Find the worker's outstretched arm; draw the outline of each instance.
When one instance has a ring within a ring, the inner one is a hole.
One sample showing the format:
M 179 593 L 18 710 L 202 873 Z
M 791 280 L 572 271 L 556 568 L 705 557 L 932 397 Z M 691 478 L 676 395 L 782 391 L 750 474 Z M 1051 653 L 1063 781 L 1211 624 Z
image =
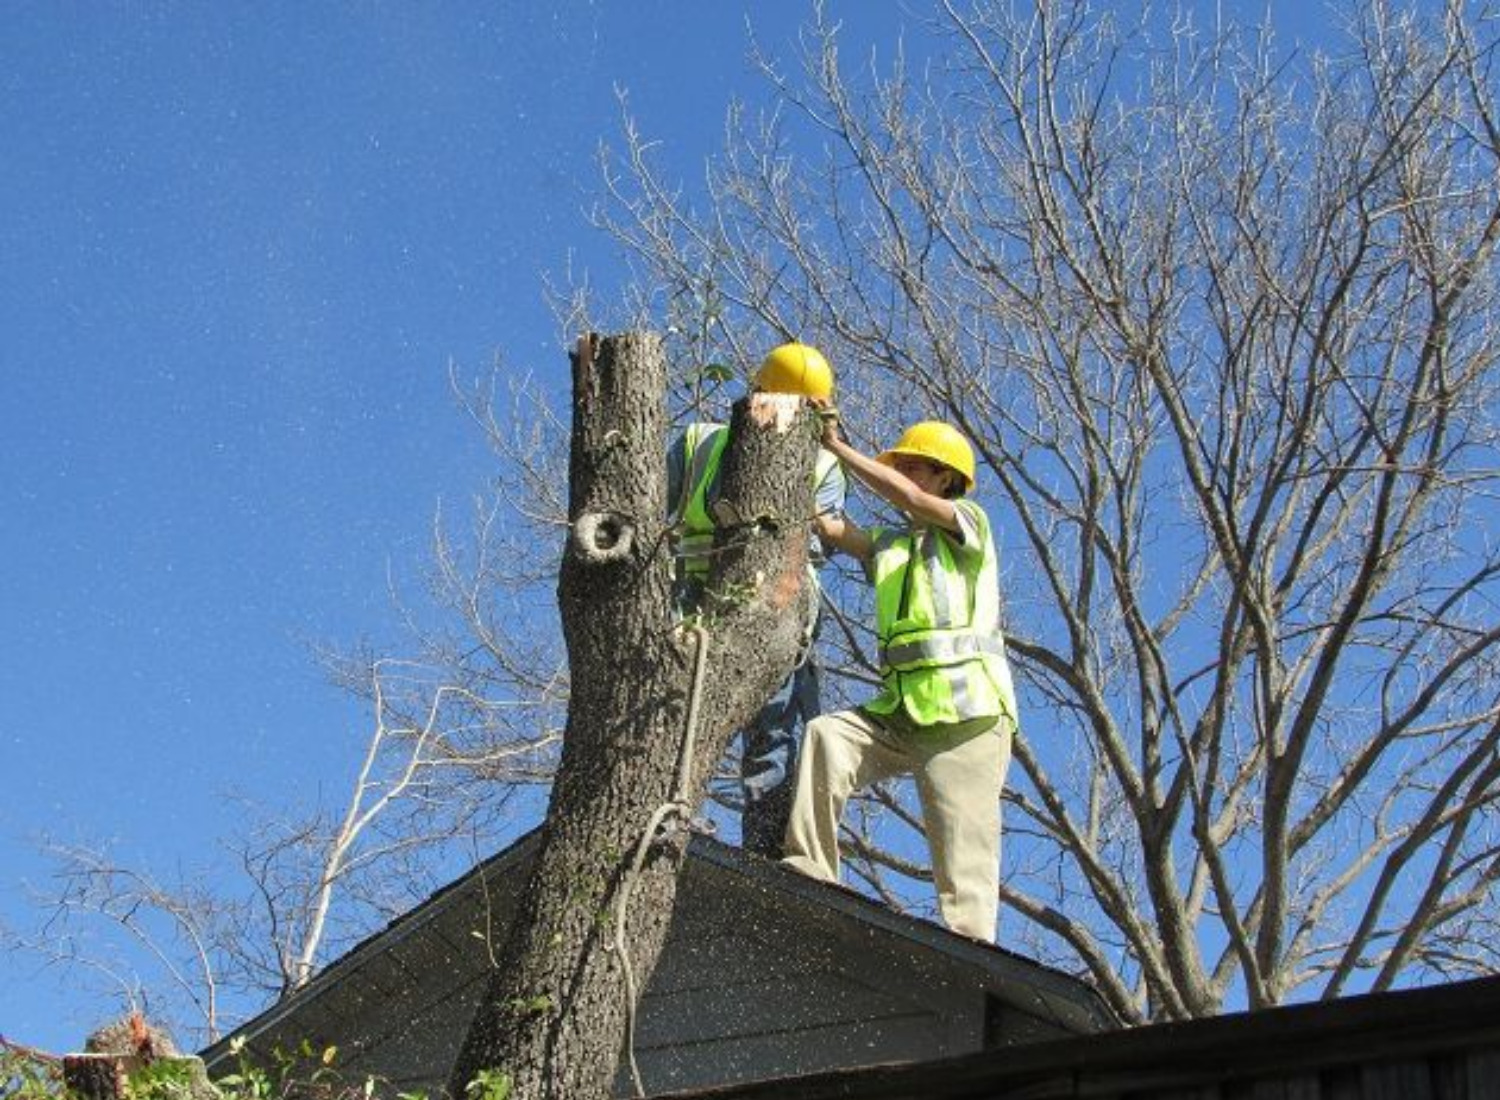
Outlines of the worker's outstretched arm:
M 866 565 L 873 555 L 873 542 L 862 528 L 842 515 L 820 514 L 813 519 L 814 532 L 827 544 L 832 546 Z
M 857 450 L 842 437 L 837 417 L 825 403 L 812 399 L 823 416 L 823 446 L 837 457 L 846 469 L 877 494 L 912 519 L 957 533 L 960 529 L 956 510 L 951 500 L 926 491 L 900 472 L 879 462 Z M 825 535 L 842 548 L 836 539 Z

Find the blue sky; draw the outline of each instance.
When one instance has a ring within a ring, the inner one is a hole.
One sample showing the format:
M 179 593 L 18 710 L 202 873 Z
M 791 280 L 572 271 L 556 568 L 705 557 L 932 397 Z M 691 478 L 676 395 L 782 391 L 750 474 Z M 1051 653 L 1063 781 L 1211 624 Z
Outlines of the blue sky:
M 566 0 L 560 2 L 139 4 L 13 0 L 0 11 L 0 490 L 4 519 L 0 544 L 0 752 L 7 795 L 0 803 L 0 922 L 32 921 L 26 888 L 44 873 L 34 838 L 108 844 L 121 860 L 159 869 L 212 865 L 242 810 L 226 792 L 292 807 L 341 790 L 352 770 L 365 715 L 321 679 L 307 646 L 394 635 L 386 578 L 418 575 L 438 500 L 464 500 L 485 481 L 490 456 L 449 395 L 448 370 L 481 374 L 493 358 L 561 380 L 565 354 L 543 296 L 543 276 L 574 263 L 607 289 L 619 275 L 609 246 L 581 216 L 597 185 L 595 145 L 618 136 L 617 86 L 676 174 L 694 183 L 718 143 L 730 94 L 762 94 L 745 61 L 747 16 L 770 49 L 785 56 L 809 7 L 798 1 Z M 119 1005 L 15 958 L 0 960 L 0 1035 L 57 1051 L 74 1047 Z M 907 18 L 896 4 L 851 1 L 830 7 L 850 22 L 850 48 L 888 51 Z
M 606 287 L 618 276 L 609 247 L 581 216 L 596 185 L 595 145 L 618 137 L 617 85 L 684 179 L 717 147 L 729 94 L 757 87 L 744 60 L 746 11 L 766 41 L 785 47 L 808 9 L 799 2 L 706 4 L 692 0 L 452 3 L 82 4 L 18 0 L 0 11 L 0 380 L 0 490 L 3 500 L 0 760 L 7 779 L 0 820 L 0 922 L 33 921 L 26 891 L 45 874 L 32 843 L 43 832 L 61 841 L 107 844 L 120 860 L 160 871 L 212 865 L 242 810 L 226 792 L 291 805 L 338 793 L 351 773 L 365 715 L 322 680 L 307 645 L 392 636 L 387 573 L 411 579 L 420 570 L 437 501 L 464 499 L 484 483 L 490 456 L 449 395 L 448 367 L 479 375 L 495 357 L 562 378 L 563 350 L 543 297 L 543 275 L 576 263 Z M 53 1050 L 69 1049 L 119 1007 L 21 959 L 0 959 L 0 1035 Z M 886 43 L 903 20 L 894 4 L 860 17 Z

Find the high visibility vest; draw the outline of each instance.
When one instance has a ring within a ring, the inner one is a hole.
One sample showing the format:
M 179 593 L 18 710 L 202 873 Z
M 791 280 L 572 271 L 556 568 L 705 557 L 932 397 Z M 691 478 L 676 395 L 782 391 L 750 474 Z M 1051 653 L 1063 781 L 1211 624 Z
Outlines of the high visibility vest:
M 871 531 L 874 548 L 872 572 L 876 593 L 876 618 L 883 692 L 865 708 L 876 714 L 889 714 L 901 707 L 914 723 L 923 726 L 1005 715 L 1017 720 L 1015 697 L 999 619 L 998 561 L 985 512 L 974 503 L 962 500 L 956 504 L 967 511 L 978 534 L 981 553 L 961 552 L 953 534 L 930 526 L 901 530 L 876 528 Z
M 729 440 L 729 433 L 723 425 L 708 423 L 694 423 L 689 426 L 685 436 L 682 499 L 677 518 L 680 531 L 676 550 L 682 573 L 688 577 L 705 576 L 709 572 L 715 524 L 708 511 L 708 492 L 715 479 L 723 453 Z
M 690 424 L 685 434 L 683 476 L 679 506 L 676 516 L 679 532 L 676 552 L 684 575 L 690 577 L 706 577 L 710 567 L 715 525 L 709 510 L 709 493 L 716 480 L 721 460 L 729 439 L 729 433 L 724 425 L 709 423 Z M 814 469 L 813 484 L 816 491 L 837 464 L 837 458 L 820 447 Z

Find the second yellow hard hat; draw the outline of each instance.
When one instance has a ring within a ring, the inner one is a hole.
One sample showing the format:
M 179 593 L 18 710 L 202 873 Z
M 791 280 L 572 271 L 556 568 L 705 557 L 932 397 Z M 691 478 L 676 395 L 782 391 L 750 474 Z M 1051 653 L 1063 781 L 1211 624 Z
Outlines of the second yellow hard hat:
M 937 421 L 924 421 L 913 425 L 904 431 L 894 446 L 877 456 L 876 460 L 886 465 L 892 465 L 896 455 L 906 454 L 933 460 L 961 474 L 965 481 L 965 493 L 972 491 L 975 484 L 976 466 L 973 451 L 965 437 L 949 424 Z

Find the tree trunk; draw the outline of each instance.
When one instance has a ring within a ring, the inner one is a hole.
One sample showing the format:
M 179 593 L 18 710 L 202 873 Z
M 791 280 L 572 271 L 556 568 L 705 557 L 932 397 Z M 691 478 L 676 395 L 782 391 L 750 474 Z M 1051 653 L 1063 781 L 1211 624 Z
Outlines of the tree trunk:
M 557 588 L 571 668 L 571 692 L 565 741 L 533 873 L 449 1082 L 457 1097 L 482 1069 L 509 1077 L 514 1097 L 578 1100 L 609 1096 L 635 1003 L 654 969 L 669 925 L 687 836 L 685 816 L 702 801 L 708 778 L 731 737 L 789 672 L 801 643 L 802 609 L 811 597 L 806 568 L 807 522 L 812 510 L 811 473 L 818 437 L 816 417 L 795 397 L 756 395 L 736 404 L 721 480 L 721 525 L 701 631 L 678 629 L 673 616 L 665 491 L 665 361 L 659 339 L 648 333 L 582 340 L 573 361 L 573 427 L 570 469 L 570 534 Z M 707 639 L 690 771 L 679 775 L 700 642 Z M 627 916 L 628 972 L 615 945 Z

